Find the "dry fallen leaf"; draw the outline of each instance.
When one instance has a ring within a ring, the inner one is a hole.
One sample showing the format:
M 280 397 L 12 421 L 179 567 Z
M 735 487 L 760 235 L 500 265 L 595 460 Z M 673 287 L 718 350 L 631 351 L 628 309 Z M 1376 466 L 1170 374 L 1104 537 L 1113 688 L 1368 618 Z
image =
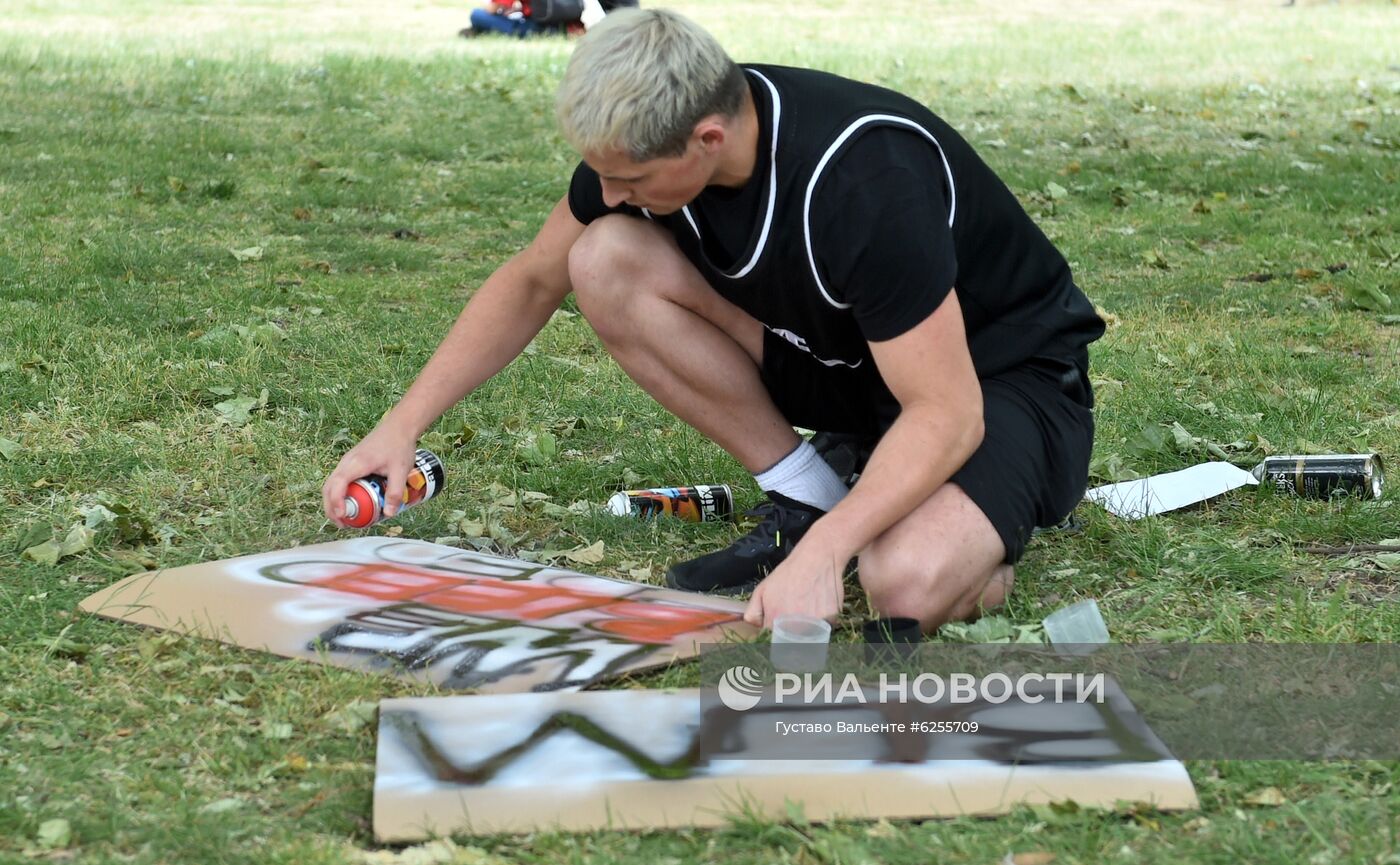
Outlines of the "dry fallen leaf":
M 604 542 L 600 540 L 589 546 L 583 546 L 564 552 L 564 557 L 573 562 L 580 564 L 596 564 L 602 561 L 605 555 L 604 551 L 605 547 Z
M 213 409 L 219 416 L 219 421 L 235 428 L 245 426 L 251 419 L 251 412 L 258 407 L 258 399 L 254 397 L 239 397 L 214 404 Z
M 323 715 L 321 720 L 328 725 L 347 733 L 354 733 L 372 724 L 376 716 L 378 705 L 376 701 L 356 699 Z
M 57 850 L 67 848 L 72 842 L 72 829 L 68 819 L 56 818 L 45 821 L 41 824 L 36 837 L 39 847 L 45 850 Z
M 347 861 L 367 865 L 503 865 L 507 861 L 478 847 L 458 845 L 450 839 L 439 839 L 420 845 L 406 847 L 401 850 L 364 850 L 349 848 Z
M 1095 311 L 1105 323 L 1106 327 L 1110 329 L 1120 326 L 1122 322 L 1120 317 L 1113 313 L 1107 311 L 1100 307 L 1096 306 Z
M 53 565 L 62 559 L 85 551 L 91 548 L 96 533 L 81 523 L 75 523 L 62 541 L 52 538 L 42 543 L 25 549 L 23 554 L 37 563 Z
M 229 797 L 210 802 L 199 808 L 200 813 L 207 814 L 220 814 L 239 809 L 245 806 L 246 802 L 242 799 L 237 797 Z
M 1288 800 L 1277 787 L 1270 786 L 1253 792 L 1244 798 L 1244 803 L 1258 807 L 1277 807 L 1287 804 Z
M 1156 269 L 1167 270 L 1171 269 L 1171 264 L 1160 250 L 1150 250 L 1142 253 L 1141 258 L 1144 263 Z
M 287 722 L 265 721 L 260 726 L 259 731 L 263 738 L 274 740 L 284 740 L 292 738 L 294 731 L 293 725 Z
M 1392 305 L 1392 301 L 1388 294 L 1375 285 L 1360 285 L 1352 284 L 1346 286 L 1343 291 L 1344 299 L 1353 306 L 1367 311 L 1384 311 L 1390 309 Z

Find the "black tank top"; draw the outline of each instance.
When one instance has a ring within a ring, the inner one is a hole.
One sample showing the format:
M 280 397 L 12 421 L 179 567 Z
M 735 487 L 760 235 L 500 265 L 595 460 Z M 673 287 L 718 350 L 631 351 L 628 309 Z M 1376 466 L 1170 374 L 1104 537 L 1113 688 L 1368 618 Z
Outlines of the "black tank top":
M 897 92 L 816 71 L 764 65 L 745 65 L 760 120 L 759 152 L 753 176 L 741 191 L 711 187 L 678 212 L 659 216 L 625 205 L 612 209 L 603 204 L 598 176 L 583 163 L 576 170 L 568 196 L 572 212 L 583 224 L 616 211 L 653 220 L 673 234 L 684 254 L 719 293 L 763 323 L 769 330 L 810 354 L 819 367 L 874 367 L 868 343 L 893 338 L 920 323 L 955 287 L 962 308 L 972 358 L 979 377 L 990 377 L 1038 356 L 1084 362 L 1085 346 L 1103 333 L 1103 323 L 1073 281 L 1067 263 L 1010 192 L 960 135 L 925 107 Z M 928 206 L 906 207 L 895 202 L 912 196 Z

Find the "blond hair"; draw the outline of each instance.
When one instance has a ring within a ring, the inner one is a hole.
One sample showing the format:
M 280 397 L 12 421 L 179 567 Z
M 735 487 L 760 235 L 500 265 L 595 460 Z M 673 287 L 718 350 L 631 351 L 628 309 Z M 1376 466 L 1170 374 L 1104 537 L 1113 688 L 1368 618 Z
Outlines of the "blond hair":
M 565 137 L 581 154 L 616 149 L 635 162 L 682 154 L 696 123 L 712 113 L 731 118 L 738 113 L 746 86 L 742 71 L 713 37 L 694 22 L 670 10 L 626 8 L 611 13 L 579 41 L 556 94 L 556 114 Z

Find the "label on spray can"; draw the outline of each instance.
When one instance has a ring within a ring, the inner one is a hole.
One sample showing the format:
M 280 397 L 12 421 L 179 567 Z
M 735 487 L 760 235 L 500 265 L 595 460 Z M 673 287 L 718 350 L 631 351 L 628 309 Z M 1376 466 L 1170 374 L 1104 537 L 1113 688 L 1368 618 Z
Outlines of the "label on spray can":
M 374 474 L 358 479 L 350 484 L 344 502 L 345 511 L 344 522 L 353 528 L 365 528 L 383 520 L 384 490 L 387 482 L 385 476 Z M 432 452 L 421 448 L 416 451 L 414 464 L 407 477 L 399 511 L 426 501 L 441 491 L 445 483 L 445 472 L 441 460 Z
M 1380 457 L 1375 454 L 1330 454 L 1326 455 L 1296 455 L 1269 457 L 1252 470 L 1252 474 L 1263 483 L 1272 484 L 1275 488 L 1309 498 L 1328 498 L 1336 494 L 1347 494 L 1376 499 L 1382 496 L 1384 484 L 1384 472 Z
M 730 518 L 733 513 L 733 496 L 729 486 L 721 484 L 658 488 L 625 491 L 614 494 L 606 504 L 611 513 L 618 516 L 633 516 L 643 518 L 667 515 L 694 522 L 715 521 Z

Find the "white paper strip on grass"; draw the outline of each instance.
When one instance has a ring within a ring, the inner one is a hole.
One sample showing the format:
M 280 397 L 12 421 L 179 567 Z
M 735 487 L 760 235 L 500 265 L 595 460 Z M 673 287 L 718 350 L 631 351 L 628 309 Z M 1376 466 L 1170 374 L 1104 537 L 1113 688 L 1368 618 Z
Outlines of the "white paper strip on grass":
M 1106 485 L 1089 490 L 1086 494 L 1086 499 L 1100 504 L 1113 515 L 1130 520 L 1175 510 L 1204 501 L 1245 485 L 1258 485 L 1258 480 L 1249 472 L 1229 463 L 1216 461 L 1197 465 L 1186 469 L 1135 480 Z

